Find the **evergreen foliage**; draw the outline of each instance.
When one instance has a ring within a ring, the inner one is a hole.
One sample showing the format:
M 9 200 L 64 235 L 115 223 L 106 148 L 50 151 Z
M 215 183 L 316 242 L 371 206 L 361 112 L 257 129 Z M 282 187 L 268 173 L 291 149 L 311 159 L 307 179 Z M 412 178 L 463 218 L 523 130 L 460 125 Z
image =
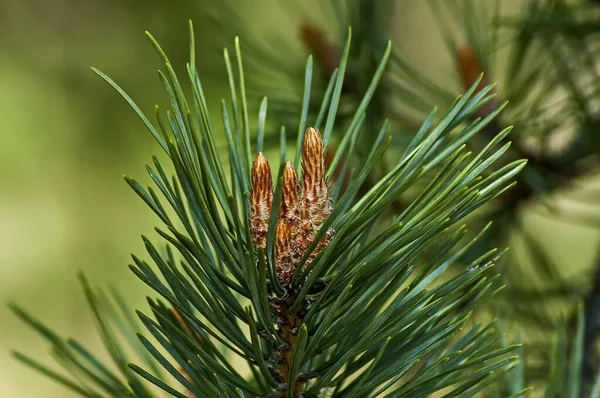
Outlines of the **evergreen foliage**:
M 351 51 L 349 31 L 340 60 L 314 114 L 309 111 L 314 103 L 312 61 L 308 60 L 296 136 L 297 146 L 287 164 L 286 128 L 280 129 L 280 146 L 273 188 L 267 160 L 261 153 L 265 149 L 267 100 L 261 104 L 257 126 L 251 125 L 240 45 L 236 38 L 234 59 L 224 50 L 231 98 L 221 103 L 223 131 L 217 131 L 197 72 L 192 25 L 187 84 L 178 78 L 160 45 L 148 34 L 165 67 L 158 73 L 170 106 L 166 113 L 156 109 L 157 122 L 153 125 L 125 92 L 105 74 L 95 69 L 133 107 L 168 158 L 168 168 L 156 156 L 147 170 L 155 186 L 146 188 L 130 177 L 125 180 L 164 224 L 155 230 L 167 244 L 165 250 L 143 237 L 151 263 L 133 255 L 132 272 L 157 295 L 148 299 L 149 312 L 136 311 L 139 322 L 118 294 L 95 289 L 82 277 L 84 291 L 113 365 L 104 362 L 72 338 L 67 340 L 15 305 L 10 305 L 16 314 L 46 339 L 65 375 L 43 365 L 40 359 L 16 352 L 15 357 L 84 397 L 161 396 L 192 397 L 421 397 L 440 392 L 446 397 L 478 395 L 517 364 L 517 344 L 504 344 L 493 323 L 479 325 L 471 321 L 472 312 L 502 289 L 493 266 L 504 251 L 489 248 L 468 262 L 465 257 L 490 228 L 486 226 L 465 242 L 464 217 L 510 189 L 526 161 L 514 159 L 495 166 L 509 149 L 508 128 L 497 131 L 485 146 L 473 153 L 465 147 L 489 129 L 500 108 L 482 117 L 476 117 L 493 99 L 492 86 L 480 87 L 481 76 L 439 116 L 433 110 L 403 150 L 376 180 L 368 182 L 392 143 L 387 121 L 374 119 L 367 113 L 392 52 L 388 42 L 354 111 L 344 122 L 337 122 Z M 391 219 L 386 210 L 410 189 L 419 193 Z M 278 221 L 285 223 L 289 213 L 294 234 L 279 233 Z M 217 148 L 217 136 L 226 136 L 227 158 Z M 290 186 L 290 170 L 303 170 Z M 529 391 L 524 385 L 513 396 Z M 186 97 L 183 87 L 189 85 L 191 94 Z M 292 202 L 299 210 L 287 213 Z
M 586 328 L 583 307 L 579 305 L 576 311 L 576 322 L 575 329 L 571 332 L 564 318 L 560 320 L 556 333 L 552 337 L 547 378 L 548 382 L 543 386 L 543 394 L 539 395 L 546 398 L 575 397 L 596 398 L 600 396 L 600 372 L 596 372 L 592 379 L 593 383 L 587 385 L 587 379 L 584 375 L 585 337 Z M 522 361 L 496 381 L 494 392 L 491 396 L 498 397 L 510 396 L 523 390 L 529 378 L 527 376 L 528 370 Z M 518 348 L 518 355 L 523 358 L 523 351 L 528 349 L 525 345 Z M 502 322 L 498 322 L 497 329 L 501 332 L 505 330 Z M 529 391 L 535 391 L 533 387 L 528 387 Z M 516 339 L 520 342 L 521 336 Z M 502 341 L 506 337 L 502 335 Z
M 492 91 L 497 95 L 472 115 L 485 118 L 503 106 L 505 110 L 466 144 L 471 151 L 480 151 L 495 137 L 500 125 L 508 121 L 514 126 L 513 143 L 505 155 L 488 170 L 493 173 L 516 159 L 527 158 L 528 166 L 516 177 L 518 184 L 514 189 L 477 213 L 469 222 L 479 226 L 494 221 L 490 231 L 464 258 L 472 259 L 488 247 L 505 247 L 512 238 L 525 246 L 525 256 L 510 256 L 499 265 L 507 289 L 487 307 L 493 313 L 501 312 L 508 322 L 520 324 L 532 342 L 528 351 L 528 381 L 549 380 L 549 347 L 561 327 L 561 312 L 568 314 L 568 336 L 574 338 L 576 303 L 582 302 L 585 321 L 582 382 L 591 387 L 600 364 L 597 343 L 600 326 L 600 258 L 591 263 L 585 271 L 567 277 L 565 271 L 572 265 L 557 262 L 533 227 L 526 225 L 525 217 L 535 212 L 550 220 L 597 228 L 599 219 L 591 206 L 597 199 L 569 196 L 568 200 L 586 210 L 572 210 L 577 206 L 563 206 L 557 199 L 573 188 L 584 186 L 598 173 L 600 156 L 598 134 L 598 31 L 600 24 L 600 8 L 596 0 L 527 0 L 516 2 L 465 0 L 430 0 L 428 4 L 435 21 L 425 29 L 437 29 L 446 51 L 438 57 L 451 56 L 452 70 L 434 70 L 419 63 L 407 48 L 408 37 L 394 37 L 395 16 L 416 3 L 399 1 L 333 0 L 319 3 L 318 7 L 308 10 L 294 2 L 281 5 L 281 11 L 289 14 L 291 23 L 280 25 L 282 31 L 291 26 L 306 52 L 313 54 L 320 95 L 328 90 L 328 79 L 338 65 L 332 55 L 342 52 L 344 26 L 356 27 L 347 63 L 346 83 L 342 91 L 340 123 L 347 123 L 366 89 L 365 77 L 372 73 L 388 39 L 392 37 L 395 50 L 383 77 L 384 85 L 376 91 L 369 107 L 365 125 L 388 117 L 392 139 L 387 155 L 365 183 L 370 187 L 392 167 L 396 154 L 403 152 L 418 133 L 421 119 L 427 116 L 433 107 L 448 108 L 458 93 L 471 87 L 483 71 L 485 75 L 475 92 L 493 81 L 499 82 Z M 274 41 L 258 35 L 252 25 L 236 14 L 236 0 L 228 0 L 217 6 L 228 13 L 214 13 L 215 20 L 225 33 L 235 31 L 252 43 L 246 55 L 250 60 L 248 74 L 254 76 L 249 91 L 268 95 L 271 108 L 296 110 L 302 102 L 302 87 L 297 73 L 302 64 L 297 48 L 288 43 L 285 55 L 271 51 Z M 394 213 L 401 213 L 420 193 L 420 189 L 406 191 L 391 207 Z M 278 112 L 279 122 L 287 126 L 296 122 L 292 113 Z M 284 93 L 278 92 L 277 86 L 291 87 Z M 364 152 L 356 151 L 356 158 L 364 160 Z M 365 144 L 373 140 L 372 136 L 364 134 Z M 313 106 L 309 112 L 318 113 L 318 106 Z M 225 21 L 221 15 L 233 15 Z

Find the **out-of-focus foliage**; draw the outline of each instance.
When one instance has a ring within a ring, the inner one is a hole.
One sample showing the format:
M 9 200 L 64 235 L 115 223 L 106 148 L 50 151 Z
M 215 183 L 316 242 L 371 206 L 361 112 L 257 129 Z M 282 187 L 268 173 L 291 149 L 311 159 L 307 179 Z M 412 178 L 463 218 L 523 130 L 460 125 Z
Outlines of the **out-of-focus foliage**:
M 160 91 L 160 86 L 146 84 L 154 75 L 153 68 L 139 67 L 157 62 L 152 50 L 139 44 L 140 32 L 151 28 L 171 48 L 173 60 L 188 56 L 185 26 L 190 15 L 202 6 L 202 0 L 189 4 L 170 4 L 160 1 L 57 1 L 7 0 L 0 3 L 0 299 L 5 303 L 9 298 L 46 315 L 56 325 L 83 337 L 83 343 L 93 341 L 93 318 L 89 313 L 76 283 L 76 270 L 83 270 L 98 283 L 107 282 L 119 288 L 127 294 L 144 292 L 142 286 L 134 282 L 126 265 L 130 251 L 143 247 L 138 240 L 139 231 L 151 231 L 152 219 L 120 177 L 125 172 L 143 171 L 143 160 L 154 148 L 152 141 L 138 132 L 138 120 L 124 107 L 116 94 L 107 89 L 89 67 L 101 64 L 114 76 L 127 81 L 127 88 L 145 110 L 153 110 L 152 94 Z M 43 379 L 31 380 L 30 374 L 6 355 L 0 355 L 0 397 L 68 397 L 64 390 Z M 22 331 L 20 323 L 3 304 L 0 308 L 0 351 L 7 353 L 10 347 L 27 345 L 44 351 L 44 346 Z M 31 391 L 23 392 L 21 388 L 26 383 Z M 213 84 L 207 90 L 219 90 Z
M 584 374 L 585 340 L 586 328 L 583 307 L 579 305 L 576 310 L 573 324 L 570 328 L 564 318 L 560 319 L 556 333 L 552 336 L 547 359 L 548 363 L 546 379 L 548 383 L 540 383 L 537 388 L 529 387 L 536 394 L 547 398 L 577 397 L 588 398 L 596 398 L 600 396 L 600 370 L 596 369 L 593 375 L 586 378 Z M 495 397 L 511 397 L 522 391 L 528 379 L 527 374 L 532 369 L 523 363 L 519 364 L 496 380 L 494 391 L 490 396 Z M 507 331 L 501 321 L 497 321 L 497 331 L 503 343 L 508 337 L 503 333 Z M 523 357 L 527 347 L 521 346 L 519 356 Z M 514 341 L 521 342 L 521 333 L 518 334 Z

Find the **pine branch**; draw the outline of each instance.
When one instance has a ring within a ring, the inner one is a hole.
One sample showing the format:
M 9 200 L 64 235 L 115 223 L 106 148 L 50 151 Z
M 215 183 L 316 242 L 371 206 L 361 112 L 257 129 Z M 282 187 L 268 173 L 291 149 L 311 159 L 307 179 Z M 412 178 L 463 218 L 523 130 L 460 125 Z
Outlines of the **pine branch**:
M 406 37 L 395 38 L 395 50 L 384 78 L 385 90 L 376 91 L 369 111 L 375 120 L 390 119 L 391 142 L 387 157 L 399 156 L 410 144 L 410 139 L 419 129 L 414 114 L 425 117 L 434 106 L 444 109 L 452 103 L 458 90 L 469 88 L 482 72 L 488 81 L 497 80 L 494 99 L 486 92 L 487 101 L 466 120 L 473 122 L 494 115 L 479 134 L 467 143 L 472 151 L 478 151 L 497 135 L 505 121 L 510 121 L 518 132 L 506 154 L 490 172 L 521 158 L 529 159 L 529 166 L 516 177 L 518 184 L 499 199 L 497 205 L 477 214 L 482 225 L 492 218 L 498 227 L 493 229 L 488 240 L 480 245 L 504 246 L 512 234 L 529 233 L 522 225 L 523 212 L 564 191 L 582 177 L 594 174 L 598 168 L 600 153 L 595 134 L 600 119 L 595 105 L 599 92 L 595 43 L 598 30 L 598 7 L 590 2 L 548 1 L 531 0 L 520 3 L 520 9 L 508 12 L 499 1 L 430 1 L 437 28 L 449 54 L 454 60 L 454 69 L 438 75 L 452 75 L 456 78 L 443 81 L 436 76 L 425 74 L 410 54 L 402 50 Z M 383 44 L 391 34 L 387 27 L 394 24 L 390 2 L 371 2 L 348 0 L 320 6 L 314 14 L 294 12 L 292 27 L 301 33 L 299 40 L 314 57 L 317 80 L 324 91 L 336 67 L 335 55 L 342 53 L 343 41 L 336 27 L 349 25 L 360 26 L 353 37 L 359 49 L 349 53 L 347 76 L 348 84 L 344 84 L 340 120 L 346 122 L 356 109 L 354 102 L 364 93 L 364 72 L 372 67 L 371 57 L 383 51 Z M 276 94 L 278 84 L 272 85 L 272 76 L 292 87 L 301 64 L 293 54 L 272 57 L 267 40 L 258 41 L 247 53 L 255 62 L 253 89 L 262 93 L 272 91 L 271 104 L 276 109 L 300 108 L 302 95 L 287 94 L 283 99 Z M 503 272 L 505 282 L 514 286 L 520 284 L 519 269 L 532 268 L 540 282 L 549 285 L 547 300 L 553 299 L 552 291 L 576 292 L 583 290 L 582 280 L 565 280 L 557 270 L 564 266 L 543 260 L 549 256 L 544 247 L 533 247 L 528 243 L 530 251 L 537 253 L 534 261 L 526 262 L 516 257 L 510 257 L 511 270 Z M 500 301 L 508 313 L 535 328 L 554 328 L 556 324 L 549 306 L 540 299 L 532 306 L 521 305 L 530 296 L 541 296 L 545 291 L 529 285 L 511 290 L 521 298 Z M 415 189 L 396 199 L 388 208 L 395 214 L 403 214 L 420 190 Z M 382 163 L 365 181 L 360 193 L 367 193 L 392 166 Z M 589 222 L 592 214 L 570 215 L 556 211 L 546 216 L 572 222 Z M 252 33 L 252 27 L 241 18 L 235 24 L 236 31 Z M 295 123 L 295 112 L 281 113 L 280 124 Z M 562 148 L 554 149 L 556 138 L 571 136 Z M 366 157 L 358 151 L 350 163 L 360 165 Z M 481 80 L 474 93 L 488 86 L 487 82 Z M 331 24 L 323 25 L 318 22 L 323 15 Z M 579 299 L 582 293 L 562 296 Z M 313 102 L 309 115 L 319 108 Z M 469 257 L 478 256 L 479 245 Z M 234 2 L 227 2 L 235 15 Z M 367 143 L 374 138 L 364 134 Z M 281 8 L 291 12 L 292 5 Z M 503 107 L 502 116 L 494 114 Z M 220 20 L 225 29 L 232 27 Z
M 223 133 L 227 143 L 227 159 L 217 150 L 217 130 L 212 120 L 196 66 L 193 29 L 190 24 L 189 98 L 163 49 L 151 35 L 147 34 L 165 67 L 158 73 L 169 103 L 165 121 L 157 106 L 156 128 L 121 88 L 102 72 L 94 70 L 130 104 L 166 154 L 168 169 L 155 156 L 147 171 L 159 192 L 126 176 L 125 180 L 165 225 L 156 231 L 167 244 L 166 251 L 142 237 L 152 265 L 134 255 L 131 271 L 159 297 L 148 299 L 151 314 L 136 311 L 145 331 L 134 331 L 142 345 L 151 364 L 147 369 L 128 361 L 109 319 L 113 311 L 101 309 L 100 300 L 84 281 L 85 290 L 104 342 L 126 385 L 102 363 L 84 355 L 95 369 L 82 366 L 80 358 L 69 351 L 58 336 L 17 309 L 17 314 L 51 341 L 73 379 L 66 379 L 22 356 L 24 361 L 84 396 L 98 397 L 100 390 L 111 396 L 149 397 L 140 380 L 144 380 L 174 397 L 317 397 L 326 394 L 336 397 L 423 397 L 448 388 L 447 396 L 476 395 L 515 364 L 518 345 L 502 345 L 489 328 L 465 330 L 472 313 L 500 291 L 493 268 L 504 251 L 486 250 L 472 261 L 465 258 L 490 227 L 463 244 L 466 228 L 460 224 L 464 218 L 511 188 L 526 162 L 518 159 L 495 169 L 494 165 L 511 147 L 505 139 L 511 128 L 504 129 L 474 154 L 465 150 L 467 144 L 487 128 L 499 110 L 482 119 L 471 120 L 491 99 L 491 86 L 479 88 L 480 78 L 437 119 L 432 111 L 406 148 L 370 187 L 365 185 L 389 147 L 388 122 L 381 120 L 373 140 L 360 141 L 369 129 L 367 114 L 392 51 L 389 42 L 355 110 L 342 127 L 337 121 L 351 46 L 349 30 L 339 66 L 315 121 L 309 111 L 311 61 L 307 63 L 304 100 L 298 123 L 299 134 L 295 160 L 287 161 L 285 128 L 281 129 L 276 180 L 263 153 L 268 102 L 261 102 L 257 128 L 251 127 L 240 41 L 235 41 L 235 63 L 225 49 L 224 58 L 232 98 L 222 102 Z M 418 191 L 416 198 L 392 219 L 384 216 L 391 206 L 410 189 Z M 347 170 L 354 163 L 351 179 L 330 179 L 339 170 Z M 330 164 L 326 162 L 329 141 L 337 142 Z M 238 369 L 237 361 L 246 362 L 250 378 Z

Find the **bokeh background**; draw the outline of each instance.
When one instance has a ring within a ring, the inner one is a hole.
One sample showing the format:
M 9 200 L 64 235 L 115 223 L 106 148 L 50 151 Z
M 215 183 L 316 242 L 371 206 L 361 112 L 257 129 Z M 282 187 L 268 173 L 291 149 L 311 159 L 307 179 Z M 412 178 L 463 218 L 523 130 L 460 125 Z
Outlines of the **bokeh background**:
M 122 179 L 122 173 L 143 177 L 145 164 L 158 149 L 137 117 L 109 86 L 90 70 L 90 65 L 102 69 L 125 87 L 146 112 L 162 100 L 160 83 L 157 78 L 158 59 L 143 32 L 148 29 L 160 39 L 176 62 L 183 66 L 188 49 L 187 19 L 197 14 L 202 2 L 127 1 L 85 2 L 69 0 L 48 1 L 11 0 L 0 2 L 0 256 L 0 388 L 0 397 L 69 397 L 69 392 L 14 361 L 9 354 L 11 348 L 19 347 L 31 354 L 39 353 L 47 364 L 51 361 L 44 343 L 7 311 L 5 301 L 16 301 L 64 335 L 75 336 L 94 347 L 100 347 L 76 274 L 82 270 L 97 285 L 115 285 L 137 306 L 144 303 L 142 286 L 128 269 L 129 253 L 142 253 L 140 233 L 152 234 L 152 226 L 157 223 L 149 211 Z M 203 53 L 204 41 L 199 40 L 199 50 Z M 199 37 L 202 33 L 202 22 L 198 21 Z
M 219 67 L 221 59 L 217 46 L 233 38 L 224 38 L 208 24 L 205 10 L 208 0 L 170 2 L 157 0 L 135 1 L 5 0 L 0 3 L 0 297 L 3 303 L 0 307 L 0 397 L 71 397 L 70 393 L 13 360 L 9 351 L 15 347 L 50 364 L 43 341 L 8 312 L 4 302 L 15 301 L 64 335 L 73 336 L 99 350 L 101 346 L 77 280 L 77 271 L 83 271 L 97 285 L 115 285 L 136 308 L 144 306 L 144 287 L 127 268 L 130 253 L 143 253 L 140 233 L 155 236 L 151 228 L 159 222 L 121 178 L 124 173 L 146 182 L 144 166 L 159 149 L 136 116 L 116 93 L 90 70 L 90 66 L 98 67 L 121 85 L 147 113 L 152 114 L 154 104 L 164 101 L 156 73 L 158 58 L 144 35 L 145 30 L 151 31 L 167 51 L 178 71 L 183 72 L 188 52 L 187 20 L 193 18 L 196 29 L 198 63 L 211 106 L 216 112 L 225 89 Z M 533 211 L 525 220 L 535 227 L 536 236 L 568 274 L 576 274 L 593 262 L 599 234 L 593 226 L 581 226 L 551 221 Z M 452 59 L 441 52 L 442 42 L 436 29 L 423 29 L 433 23 L 425 2 L 408 2 L 396 19 L 394 30 L 433 72 L 451 69 Z M 281 35 L 300 50 L 293 29 L 283 29 L 276 23 L 278 8 L 266 8 L 267 1 L 242 5 L 241 15 L 256 22 L 257 32 L 265 38 Z M 572 198 L 587 197 L 599 189 L 595 178 L 570 187 L 562 202 L 576 211 L 598 211 L 595 200 L 582 206 L 573 203 Z M 517 238 L 513 247 L 518 253 L 520 243 Z M 299 50 L 300 59 L 306 55 Z

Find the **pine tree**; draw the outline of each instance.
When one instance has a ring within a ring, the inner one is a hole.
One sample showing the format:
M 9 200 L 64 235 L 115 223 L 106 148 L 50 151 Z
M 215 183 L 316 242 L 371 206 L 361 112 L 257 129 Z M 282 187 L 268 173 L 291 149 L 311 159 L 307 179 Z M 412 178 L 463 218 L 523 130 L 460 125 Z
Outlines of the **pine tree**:
M 531 361 L 527 374 L 531 381 L 548 380 L 549 346 L 560 328 L 561 311 L 569 314 L 567 335 L 574 338 L 577 303 L 582 301 L 586 328 L 584 335 L 583 382 L 591 389 L 600 361 L 597 348 L 600 313 L 600 259 L 590 264 L 587 270 L 572 277 L 565 277 L 563 271 L 572 265 L 558 263 L 533 229 L 524 224 L 524 216 L 535 211 L 552 220 L 597 228 L 597 217 L 593 211 L 573 211 L 558 204 L 559 195 L 574 186 L 587 184 L 597 173 L 600 155 L 597 136 L 598 106 L 597 40 L 600 14 L 597 1 L 529 0 L 506 5 L 510 2 L 467 0 L 433 0 L 428 2 L 435 22 L 426 27 L 438 31 L 447 51 L 439 57 L 450 55 L 454 68 L 430 73 L 405 49 L 407 37 L 393 37 L 392 28 L 400 22 L 393 18 L 415 2 L 343 0 L 322 2 L 309 11 L 293 1 L 280 6 L 282 14 L 289 13 L 289 23 L 279 25 L 281 30 L 292 28 L 307 53 L 313 54 L 317 80 L 323 94 L 329 89 L 330 78 L 338 65 L 335 55 L 343 50 L 343 26 L 354 26 L 354 49 L 349 52 L 347 80 L 343 90 L 340 123 L 348 122 L 366 88 L 364 77 L 373 71 L 389 37 L 393 38 L 394 48 L 382 87 L 376 91 L 367 113 L 366 124 L 385 118 L 390 118 L 391 147 L 387 157 L 366 181 L 371 187 L 393 164 L 394 153 L 403 151 L 419 130 L 420 122 L 434 107 L 447 108 L 461 90 L 466 90 L 485 72 L 477 91 L 495 80 L 494 95 L 473 117 L 484 117 L 504 109 L 483 131 L 467 143 L 470 150 L 477 151 L 486 146 L 506 121 L 514 125 L 513 144 L 490 172 L 516 159 L 529 159 L 528 167 L 518 176 L 516 188 L 477 213 L 471 222 L 481 226 L 493 220 L 493 227 L 465 258 L 475 258 L 485 247 L 504 247 L 512 239 L 524 244 L 527 256 L 508 256 L 499 266 L 508 289 L 487 307 L 493 312 L 501 311 L 507 320 L 522 327 L 531 343 L 527 352 Z M 237 14 L 237 1 L 229 0 L 217 6 L 226 13 L 213 13 L 223 32 L 235 31 L 254 44 L 247 54 L 253 78 L 251 90 L 269 96 L 270 105 L 278 109 L 297 109 L 302 101 L 302 87 L 297 76 L 302 60 L 294 54 L 298 50 L 288 42 L 289 52 L 282 54 L 272 52 L 272 39 L 258 35 L 251 24 Z M 420 193 L 418 189 L 406 193 L 394 202 L 393 211 L 399 213 Z M 278 112 L 279 122 L 287 126 L 294 123 L 293 113 Z M 284 93 L 277 93 L 276 86 L 292 87 Z M 568 200 L 590 203 L 590 199 L 572 197 Z M 365 143 L 373 138 L 364 134 Z M 314 105 L 310 112 L 319 113 Z M 225 21 L 221 15 L 231 16 Z
M 350 32 L 330 91 L 322 100 L 318 118 L 308 118 L 312 71 L 310 60 L 305 73 L 305 94 L 298 125 L 297 146 L 288 162 L 285 128 L 281 128 L 279 156 L 269 162 L 265 155 L 266 100 L 261 107 L 256 128 L 251 127 L 240 46 L 236 38 L 235 63 L 225 49 L 225 63 L 231 91 L 231 100 L 222 102 L 223 132 L 227 142 L 227 162 L 217 149 L 217 135 L 196 66 L 192 25 L 189 63 L 187 69 L 191 95 L 187 96 L 165 53 L 152 36 L 148 35 L 165 66 L 159 75 L 170 106 L 165 115 L 156 107 L 157 125 L 152 124 L 127 94 L 104 73 L 94 70 L 132 106 L 169 160 L 173 177 L 156 156 L 147 170 L 156 187 L 145 188 L 129 176 L 125 180 L 165 225 L 155 230 L 167 244 L 164 250 L 143 237 L 152 265 L 134 255 L 131 271 L 157 295 L 148 299 L 150 313 L 137 311 L 139 322 L 118 293 L 95 289 L 82 275 L 82 284 L 101 338 L 114 364 L 106 364 L 74 339 L 64 338 L 14 304 L 13 311 L 50 343 L 53 355 L 66 375 L 42 364 L 39 359 L 17 352 L 16 358 L 84 397 L 158 396 L 155 387 L 174 397 L 324 397 L 420 397 L 443 391 L 446 397 L 473 396 L 517 363 L 516 345 L 501 344 L 492 325 L 471 324 L 471 312 L 498 292 L 493 265 L 505 251 L 489 250 L 454 272 L 448 273 L 490 228 L 483 228 L 475 238 L 463 243 L 466 229 L 460 222 L 470 213 L 508 190 L 526 161 L 515 160 L 485 176 L 485 172 L 508 150 L 509 143 L 503 143 L 510 129 L 503 129 L 475 156 L 464 147 L 490 124 L 496 114 L 471 120 L 490 100 L 491 85 L 479 90 L 479 79 L 437 119 L 432 111 L 408 146 L 378 181 L 364 192 L 365 182 L 390 146 L 387 122 L 382 120 L 361 166 L 348 168 L 366 128 L 366 112 L 392 52 L 389 43 L 357 108 L 344 130 L 335 127 L 350 49 Z M 394 218 L 384 217 L 385 211 L 398 197 L 427 179 L 417 198 Z M 327 161 L 328 142 L 341 130 L 331 162 Z

